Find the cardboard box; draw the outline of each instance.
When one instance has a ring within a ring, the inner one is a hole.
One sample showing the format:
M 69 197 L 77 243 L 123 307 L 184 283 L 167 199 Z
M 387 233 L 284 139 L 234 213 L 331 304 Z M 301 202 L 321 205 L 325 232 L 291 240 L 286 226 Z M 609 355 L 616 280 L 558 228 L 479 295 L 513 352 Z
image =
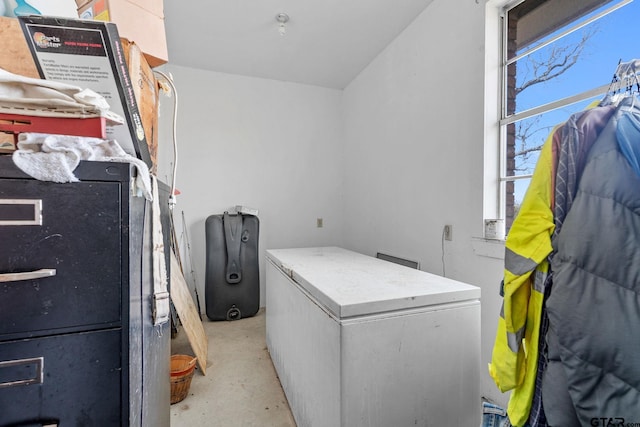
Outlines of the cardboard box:
M 152 172 L 157 169 L 158 125 L 158 103 L 159 93 L 157 81 L 150 66 L 138 46 L 127 39 L 121 38 L 121 42 L 127 66 L 132 83 L 132 87 L 139 110 L 144 131 L 152 162 Z M 32 78 L 40 78 L 39 72 L 22 30 L 18 19 L 5 17 L 0 17 L 0 53 L 5 51 L 6 55 L 0 55 L 0 68 L 12 73 Z M 0 133 L 0 154 L 15 151 L 15 145 L 11 134 Z
M 0 17 L 0 53 L 0 68 L 12 73 L 32 78 L 40 78 L 38 71 L 33 58 L 26 41 L 18 20 L 14 18 L 4 17 Z
M 162 65 L 168 61 L 168 56 L 164 23 L 163 0 L 76 0 L 78 7 L 78 16 L 82 19 L 109 21 L 117 25 L 120 36 L 136 43 L 142 51 L 151 67 Z
M 22 31 L 18 19 L 0 16 L 0 53 L 0 68 L 12 73 L 32 78 L 39 78 L 39 74 L 36 66 Z M 0 154 L 12 153 L 16 148 L 13 133 L 8 133 L 0 132 Z
M 121 40 L 130 75 L 135 96 L 138 106 L 152 163 L 151 171 L 156 174 L 157 164 L 158 134 L 158 107 L 159 87 L 153 71 L 139 47 L 134 43 L 121 37 Z
M 124 51 L 117 27 L 114 23 L 108 22 L 58 18 L 33 15 L 18 18 L 28 45 L 41 77 L 91 89 L 103 96 L 110 105 L 110 110 L 124 118 L 127 125 L 107 127 L 107 139 L 115 139 L 126 152 L 144 161 L 151 168 L 152 164 L 148 147 Z

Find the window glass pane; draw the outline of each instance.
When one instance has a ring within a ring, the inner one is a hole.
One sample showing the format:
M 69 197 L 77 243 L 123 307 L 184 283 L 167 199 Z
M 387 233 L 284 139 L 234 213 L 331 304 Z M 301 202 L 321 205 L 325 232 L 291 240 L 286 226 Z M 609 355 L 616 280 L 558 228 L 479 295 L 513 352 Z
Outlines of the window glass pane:
M 522 58 L 509 66 L 509 73 L 515 76 L 515 103 L 511 103 L 508 114 L 519 112 L 560 99 L 574 95 L 610 82 L 619 60 L 628 61 L 639 56 L 634 38 L 638 37 L 635 29 L 640 16 L 640 2 L 633 2 L 592 23 Z
M 509 11 L 508 18 L 516 24 L 518 29 L 515 39 L 514 49 L 510 52 L 509 59 L 522 54 L 539 46 L 554 38 L 569 27 L 574 27 L 586 22 L 602 12 L 623 4 L 626 0 L 527 0 Z
M 507 155 L 513 157 L 511 168 L 507 168 L 506 176 L 528 175 L 533 173 L 539 157 L 540 150 L 555 126 L 563 123 L 573 114 L 587 108 L 592 104 L 600 101 L 600 97 L 595 97 L 590 99 L 541 114 L 530 117 L 519 121 L 513 124 L 514 136 L 513 152 Z
M 555 126 L 564 123 L 571 115 L 587 108 L 589 104 L 595 104 L 604 97 L 604 92 L 591 99 L 551 110 L 549 104 L 599 88 L 603 91 L 612 78 L 619 61 L 626 62 L 640 57 L 634 42 L 636 24 L 640 19 L 640 1 L 616 0 L 526 0 L 509 10 L 505 30 L 507 37 L 505 54 L 508 59 L 524 55 L 513 63 L 505 66 L 504 83 L 505 96 L 503 110 L 506 117 L 535 108 L 542 113 L 503 125 L 503 139 L 502 178 L 508 180 L 502 182 L 501 191 L 506 226 L 508 230 L 523 201 L 531 179 L 508 179 L 532 174 L 538 161 L 541 148 Z M 573 28 L 579 23 L 585 23 L 597 15 L 598 19 L 566 35 L 567 28 Z M 619 7 L 606 15 L 601 14 L 613 7 Z M 549 42 L 561 34 L 565 34 L 560 39 Z
M 514 218 L 517 214 L 524 198 L 526 192 L 529 186 L 531 179 L 522 179 L 514 181 Z

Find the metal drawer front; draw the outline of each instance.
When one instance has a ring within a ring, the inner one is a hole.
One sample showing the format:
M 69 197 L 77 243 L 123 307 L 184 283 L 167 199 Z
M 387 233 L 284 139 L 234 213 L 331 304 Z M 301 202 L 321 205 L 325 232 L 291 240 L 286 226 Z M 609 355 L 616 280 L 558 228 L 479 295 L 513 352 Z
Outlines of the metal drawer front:
M 18 334 L 41 335 L 46 331 L 92 325 L 109 327 L 118 324 L 121 318 L 121 284 L 123 280 L 120 263 L 122 239 L 121 220 L 120 183 L 101 183 L 84 182 L 69 184 L 58 184 L 29 180 L 1 180 L 0 185 L 0 200 L 41 200 L 41 224 L 0 224 L 0 327 L 0 340 L 9 333 L 13 339 Z
M 122 398 L 120 329 L 92 332 L 5 342 L 0 343 L 0 376 L 4 379 L 20 380 L 35 377 L 30 381 L 0 388 L 0 425 L 18 425 L 22 423 L 39 421 L 46 425 L 44 420 L 57 420 L 62 426 L 121 426 L 120 406 Z

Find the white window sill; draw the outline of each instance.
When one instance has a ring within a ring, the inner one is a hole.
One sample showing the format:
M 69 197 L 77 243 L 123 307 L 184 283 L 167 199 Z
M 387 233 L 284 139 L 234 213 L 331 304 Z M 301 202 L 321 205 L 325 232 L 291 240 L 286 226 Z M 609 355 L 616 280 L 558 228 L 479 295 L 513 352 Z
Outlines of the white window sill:
M 498 259 L 504 259 L 505 245 L 505 241 L 503 240 L 493 239 L 477 238 L 473 237 L 472 240 L 472 246 L 473 250 L 476 255 L 486 257 Z

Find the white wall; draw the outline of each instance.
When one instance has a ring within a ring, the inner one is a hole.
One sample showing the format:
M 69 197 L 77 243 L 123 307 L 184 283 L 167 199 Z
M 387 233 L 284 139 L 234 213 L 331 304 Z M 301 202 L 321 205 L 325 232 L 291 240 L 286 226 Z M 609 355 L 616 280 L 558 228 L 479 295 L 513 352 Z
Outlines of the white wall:
M 180 97 L 179 130 L 180 151 L 178 187 L 182 192 L 176 209 L 178 226 L 181 211 L 185 210 L 202 302 L 204 293 L 204 222 L 206 217 L 240 203 L 260 209 L 261 229 L 260 249 L 326 245 L 340 245 L 372 256 L 379 251 L 421 262 L 421 269 L 482 287 L 482 332 L 481 395 L 506 405 L 506 395 L 501 395 L 487 373 L 501 301 L 497 292 L 502 273 L 502 245 L 482 240 L 485 124 L 484 70 L 485 2 L 436 0 L 388 47 L 343 91 L 167 66 L 162 68 L 173 73 Z M 170 158 L 168 147 L 170 100 L 162 97 L 161 159 L 160 178 L 166 178 Z M 453 225 L 453 241 L 442 241 L 443 225 Z M 325 228 L 316 229 L 316 217 L 324 218 Z
M 161 69 L 172 74 L 178 93 L 178 120 L 177 137 L 179 145 L 177 187 L 182 193 L 177 199 L 174 215 L 179 238 L 182 234 L 181 212 L 184 211 L 198 285 L 201 306 L 204 313 L 205 247 L 204 222 L 209 215 L 222 213 L 239 204 L 259 209 L 260 235 L 261 305 L 264 305 L 264 250 L 271 248 L 340 245 L 342 233 L 343 127 L 342 122 L 341 91 L 290 83 L 211 72 L 176 66 L 165 66 Z M 160 157 L 158 175 L 161 180 L 169 181 L 172 160 L 171 135 L 172 99 L 161 95 Z M 316 218 L 323 218 L 324 228 L 316 228 Z
M 346 247 L 370 255 L 379 251 L 419 261 L 422 269 L 482 287 L 482 394 L 502 403 L 506 402 L 487 373 L 500 305 L 498 289 L 502 273 L 502 259 L 480 256 L 476 252 L 499 252 L 481 240 L 483 224 L 484 90 L 484 2 L 464 1 L 436 0 L 344 90 L 345 150 L 344 225 Z M 453 225 L 453 241 L 442 241 L 444 224 Z

